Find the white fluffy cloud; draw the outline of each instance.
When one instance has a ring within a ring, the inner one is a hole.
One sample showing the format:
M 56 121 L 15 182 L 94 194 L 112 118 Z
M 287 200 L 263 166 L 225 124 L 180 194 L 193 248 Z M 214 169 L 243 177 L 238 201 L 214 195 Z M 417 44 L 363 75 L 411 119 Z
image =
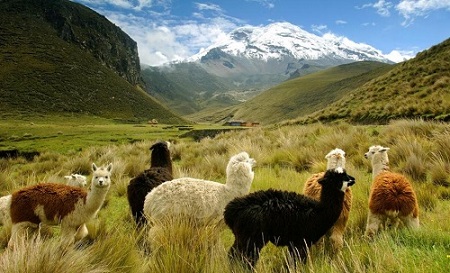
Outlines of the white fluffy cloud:
M 430 12 L 434 10 L 443 9 L 450 10 L 450 0 L 402 0 L 396 5 L 396 9 L 405 19 L 402 25 L 407 25 L 414 21 L 414 18 L 418 16 L 426 16 Z

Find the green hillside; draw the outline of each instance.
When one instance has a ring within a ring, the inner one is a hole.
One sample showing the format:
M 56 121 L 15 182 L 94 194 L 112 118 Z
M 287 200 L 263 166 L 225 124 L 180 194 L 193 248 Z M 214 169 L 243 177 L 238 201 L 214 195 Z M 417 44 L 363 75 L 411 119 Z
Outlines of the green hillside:
M 33 5 L 33 1 L 2 1 L 0 5 L 0 15 L 2 23 L 0 25 L 0 110 L 2 118 L 41 115 L 88 115 L 132 121 L 155 119 L 161 122 L 172 123 L 177 123 L 183 120 L 171 112 L 138 87 L 131 84 L 117 73 L 104 65 L 88 50 L 84 50 L 74 43 L 68 42 L 58 36 L 55 27 L 42 17 Z M 68 10 L 78 9 L 82 12 L 87 9 L 82 6 L 65 0 L 53 1 L 40 1 L 41 4 L 57 2 L 62 5 L 68 5 Z M 86 29 L 85 31 L 95 34 L 96 29 Z M 14 9 L 9 8 L 11 3 L 15 3 Z M 109 52 L 100 52 L 106 57 Z
M 338 66 L 287 81 L 264 92 L 252 99 L 235 107 L 212 113 L 205 112 L 201 115 L 191 116 L 191 118 L 207 120 L 213 116 L 215 120 L 230 119 L 234 119 L 258 122 L 262 124 L 269 124 L 306 115 L 323 108 L 345 96 L 348 92 L 370 80 L 389 71 L 393 66 L 384 63 L 365 61 Z
M 292 123 L 306 123 L 320 121 L 346 120 L 351 122 L 366 123 L 385 123 L 392 119 L 409 118 L 418 118 L 445 121 L 450 121 L 450 38 L 429 49 L 418 54 L 415 58 L 400 64 L 387 73 L 359 87 L 337 102 L 309 116 L 296 119 Z

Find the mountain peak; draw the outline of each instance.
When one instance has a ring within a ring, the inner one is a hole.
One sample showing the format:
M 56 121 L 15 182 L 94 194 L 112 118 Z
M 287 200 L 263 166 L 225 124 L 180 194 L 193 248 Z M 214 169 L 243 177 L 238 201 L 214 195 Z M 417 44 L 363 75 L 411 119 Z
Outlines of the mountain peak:
M 245 26 L 237 28 L 228 34 L 227 37 L 205 49 L 190 58 L 189 61 L 198 61 L 210 51 L 213 49 L 218 49 L 230 55 L 235 56 L 262 60 L 290 58 L 308 60 L 314 61 L 324 59 L 337 59 L 344 62 L 360 61 L 367 60 L 386 62 L 392 62 L 378 50 L 367 44 L 354 42 L 344 37 L 339 37 L 333 34 L 326 34 L 322 36 L 318 36 L 308 32 L 299 27 L 288 22 L 277 22 L 264 26 Z

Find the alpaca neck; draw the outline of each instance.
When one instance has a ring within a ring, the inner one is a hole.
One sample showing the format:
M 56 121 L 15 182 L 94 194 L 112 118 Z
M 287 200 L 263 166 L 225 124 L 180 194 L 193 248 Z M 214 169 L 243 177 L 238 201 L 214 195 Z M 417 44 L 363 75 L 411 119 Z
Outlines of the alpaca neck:
M 344 196 L 344 192 L 338 189 L 334 188 L 322 187 L 320 198 L 320 203 L 323 208 L 323 216 L 333 224 L 338 218 L 341 213 L 343 208 Z
M 379 160 L 375 161 L 372 161 L 372 179 L 376 179 L 374 178 L 379 174 L 384 171 L 389 171 L 389 161 L 387 160 Z
M 162 158 L 155 156 L 152 154 L 151 162 L 151 166 L 152 168 L 156 167 L 167 168 L 171 174 L 173 173 L 172 168 L 172 162 L 170 158 L 170 155 L 166 155 L 166 156 Z
M 88 193 L 86 197 L 86 203 L 85 207 L 87 212 L 91 214 L 95 213 L 99 210 L 103 203 L 105 199 L 107 193 L 109 189 L 109 187 L 102 188 L 98 188 L 94 186 L 93 185 L 91 189 Z
M 253 179 L 253 177 L 247 177 L 247 175 L 243 175 L 239 176 L 235 175 L 230 175 L 227 179 L 225 186 L 228 191 L 237 197 L 249 193 L 251 186 L 251 182 Z M 250 179 L 250 182 L 245 181 Z

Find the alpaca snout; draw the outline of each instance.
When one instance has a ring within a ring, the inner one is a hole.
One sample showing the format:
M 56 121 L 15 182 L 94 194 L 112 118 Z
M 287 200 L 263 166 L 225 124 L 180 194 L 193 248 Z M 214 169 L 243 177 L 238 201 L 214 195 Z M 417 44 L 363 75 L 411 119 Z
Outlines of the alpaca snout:
M 254 158 L 249 158 L 248 162 L 252 167 L 256 165 L 256 160 L 252 159 Z

